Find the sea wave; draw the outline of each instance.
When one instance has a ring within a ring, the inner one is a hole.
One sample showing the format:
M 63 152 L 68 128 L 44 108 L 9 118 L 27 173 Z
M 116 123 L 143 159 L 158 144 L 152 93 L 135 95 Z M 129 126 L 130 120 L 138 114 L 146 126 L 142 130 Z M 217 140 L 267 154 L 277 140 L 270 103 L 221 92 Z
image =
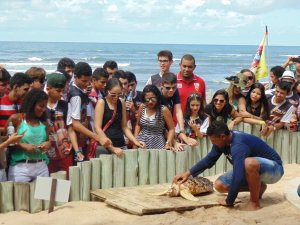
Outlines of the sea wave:
M 103 57 L 95 56 L 91 57 L 84 57 L 79 59 L 87 61 L 92 60 L 103 60 Z
M 57 62 L 4 62 L 0 62 L 0 64 L 4 64 L 2 65 L 12 67 L 29 66 L 41 66 L 39 67 L 46 66 L 56 66 L 57 64 Z
M 18 72 L 24 72 L 29 68 L 25 69 L 8 69 L 8 71 L 10 74 L 14 74 Z M 52 73 L 56 71 L 55 69 L 51 69 L 49 70 L 45 70 L 47 74 Z
M 102 67 L 104 63 L 90 63 L 88 64 L 92 67 Z M 118 63 L 118 67 L 129 67 L 130 65 L 130 63 Z
M 278 55 L 281 57 L 299 57 L 300 55 L 300 54 L 298 55 Z
M 43 59 L 41 58 L 35 57 L 31 57 L 27 59 L 30 61 L 43 61 Z
M 213 58 L 217 58 L 230 57 L 243 57 L 247 56 L 245 57 L 249 56 L 253 56 L 253 54 L 215 54 L 217 55 L 212 55 L 207 57 Z

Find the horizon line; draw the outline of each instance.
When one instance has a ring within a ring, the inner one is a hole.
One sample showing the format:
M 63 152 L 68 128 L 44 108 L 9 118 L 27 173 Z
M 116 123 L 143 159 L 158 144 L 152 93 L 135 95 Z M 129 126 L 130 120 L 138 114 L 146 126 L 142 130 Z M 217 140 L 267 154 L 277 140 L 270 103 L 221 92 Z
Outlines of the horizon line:
M 18 41 L 4 40 L 0 40 L 0 42 L 11 42 L 32 43 L 73 43 L 92 44 L 138 44 L 145 45 L 143 44 L 156 45 L 213 45 L 217 46 L 222 45 L 229 46 L 259 46 L 259 42 L 257 45 L 255 44 L 212 44 L 188 43 L 152 43 L 134 42 L 98 42 L 90 41 L 92 42 L 80 41 Z M 300 46 L 292 45 L 268 45 L 268 47 L 272 46 L 277 47 L 298 47 Z

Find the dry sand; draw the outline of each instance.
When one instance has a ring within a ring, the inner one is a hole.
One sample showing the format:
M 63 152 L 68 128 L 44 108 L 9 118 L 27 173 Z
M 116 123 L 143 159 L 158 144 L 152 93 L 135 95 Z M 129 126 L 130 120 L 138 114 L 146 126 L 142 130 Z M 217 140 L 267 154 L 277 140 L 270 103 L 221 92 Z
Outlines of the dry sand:
M 0 214 L 0 225 L 6 225 L 11 224 L 16 225 L 20 224 L 25 225 L 41 225 L 46 224 L 57 225 L 80 224 L 84 225 L 99 224 L 141 224 L 145 225 L 162 224 L 194 225 L 205 224 L 233 224 L 237 225 L 248 224 L 269 224 L 274 225 L 283 224 L 291 225 L 300 224 L 300 209 L 296 208 L 286 200 L 284 199 L 283 192 L 284 187 L 288 181 L 296 177 L 300 176 L 300 165 L 295 164 L 285 165 L 285 176 L 277 183 L 269 186 L 261 202 L 262 209 L 254 212 L 242 211 L 242 204 L 248 201 L 249 197 L 249 193 L 240 193 L 239 197 L 242 201 L 241 205 L 231 209 L 219 206 L 205 209 L 199 208 L 191 211 L 179 212 L 170 212 L 162 214 L 139 216 L 132 215 L 110 207 L 102 202 L 71 202 L 59 207 L 56 207 L 54 212 L 49 214 L 45 211 L 35 214 L 30 214 L 26 212 L 12 212 L 5 214 Z M 213 179 L 217 176 L 211 178 Z

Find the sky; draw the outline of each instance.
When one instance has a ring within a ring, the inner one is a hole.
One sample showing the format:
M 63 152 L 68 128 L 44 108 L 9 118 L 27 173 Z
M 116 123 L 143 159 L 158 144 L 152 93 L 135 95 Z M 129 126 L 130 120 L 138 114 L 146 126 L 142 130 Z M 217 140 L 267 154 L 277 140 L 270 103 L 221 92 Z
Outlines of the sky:
M 262 38 L 267 24 L 269 32 L 269 45 L 292 46 L 299 46 L 300 28 L 299 17 L 300 9 L 298 0 L 50 0 L 0 0 L 0 41 L 34 41 L 57 42 L 87 42 L 110 43 L 150 43 L 173 44 L 217 44 L 258 45 Z

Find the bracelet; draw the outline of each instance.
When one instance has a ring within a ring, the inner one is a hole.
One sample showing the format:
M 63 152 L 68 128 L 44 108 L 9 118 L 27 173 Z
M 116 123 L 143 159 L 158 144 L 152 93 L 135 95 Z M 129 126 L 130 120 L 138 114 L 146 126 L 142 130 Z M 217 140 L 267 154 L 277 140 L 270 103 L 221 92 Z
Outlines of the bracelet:
M 185 133 L 184 130 L 180 130 L 179 133 L 180 134 L 181 133 Z
M 76 151 L 74 150 L 75 153 L 74 154 L 77 159 L 78 153 L 81 153 L 82 155 L 82 151 L 80 150 Z
M 265 125 L 266 124 L 265 121 L 259 121 L 260 126 L 261 125 Z

